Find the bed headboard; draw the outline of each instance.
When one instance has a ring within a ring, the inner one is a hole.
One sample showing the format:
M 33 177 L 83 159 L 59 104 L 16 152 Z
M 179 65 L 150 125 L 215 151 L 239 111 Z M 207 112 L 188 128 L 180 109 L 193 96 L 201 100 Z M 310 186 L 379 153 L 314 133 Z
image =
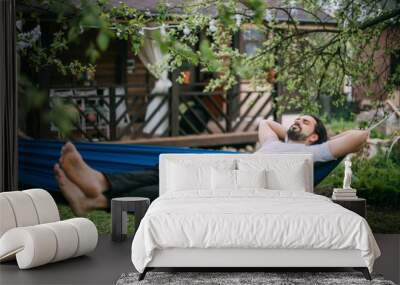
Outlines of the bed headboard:
M 290 172 L 293 168 L 296 165 L 304 168 L 304 179 L 302 179 L 301 183 L 305 184 L 304 187 L 307 192 L 313 192 L 313 165 L 312 154 L 299 153 L 293 154 L 239 154 L 235 153 L 233 154 L 161 154 L 159 158 L 159 195 L 166 193 L 168 180 L 168 170 L 170 167 L 171 163 L 182 163 L 195 166 L 212 166 L 222 163 L 230 162 L 234 163 L 235 169 L 242 168 L 239 166 L 254 168 L 258 166 L 269 169 L 279 169 L 279 171 L 282 175 L 278 179 L 288 179 L 286 173 Z

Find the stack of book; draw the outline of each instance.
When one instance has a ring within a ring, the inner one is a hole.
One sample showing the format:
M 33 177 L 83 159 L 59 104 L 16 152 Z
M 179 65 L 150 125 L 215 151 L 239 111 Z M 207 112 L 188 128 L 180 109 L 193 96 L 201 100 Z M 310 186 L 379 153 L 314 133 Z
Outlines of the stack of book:
M 356 196 L 357 192 L 356 189 L 347 189 L 335 188 L 332 195 L 332 199 L 339 200 L 350 200 L 359 198 Z

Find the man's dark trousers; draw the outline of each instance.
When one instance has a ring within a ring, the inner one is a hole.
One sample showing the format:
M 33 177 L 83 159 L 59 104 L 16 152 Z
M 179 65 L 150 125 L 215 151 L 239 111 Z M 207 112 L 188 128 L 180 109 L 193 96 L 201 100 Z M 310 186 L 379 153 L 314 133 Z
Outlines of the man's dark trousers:
M 135 172 L 113 173 L 103 173 L 103 174 L 109 182 L 110 188 L 106 190 L 103 194 L 107 197 L 110 205 L 111 198 L 120 197 L 147 197 L 152 201 L 159 196 L 159 170 L 158 165 L 150 169 Z

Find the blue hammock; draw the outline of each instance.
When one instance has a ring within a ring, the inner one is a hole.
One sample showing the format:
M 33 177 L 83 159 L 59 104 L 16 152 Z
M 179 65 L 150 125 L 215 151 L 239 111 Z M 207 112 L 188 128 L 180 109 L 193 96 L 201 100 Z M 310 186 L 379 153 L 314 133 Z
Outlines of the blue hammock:
M 101 172 L 110 173 L 138 171 L 150 168 L 157 165 L 160 153 L 233 153 L 223 151 L 199 149 L 184 147 L 151 146 L 143 145 L 110 144 L 98 143 L 81 143 L 73 142 L 88 165 Z M 19 183 L 21 188 L 35 187 L 53 191 L 58 191 L 58 187 L 54 178 L 53 169 L 54 164 L 58 162 L 61 148 L 65 142 L 54 140 L 31 140 L 19 139 Z M 320 163 L 316 163 L 314 167 L 314 185 L 316 185 L 340 163 L 340 159 L 333 161 Z

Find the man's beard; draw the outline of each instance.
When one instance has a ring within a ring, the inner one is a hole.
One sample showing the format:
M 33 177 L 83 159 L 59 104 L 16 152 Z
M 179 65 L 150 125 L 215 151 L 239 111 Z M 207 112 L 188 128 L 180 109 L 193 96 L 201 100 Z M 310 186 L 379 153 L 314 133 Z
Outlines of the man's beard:
M 294 124 L 288 129 L 287 134 L 289 140 L 294 141 L 306 141 L 304 140 L 308 137 L 307 136 L 303 134 L 301 129 L 299 125 Z M 297 126 L 297 129 L 294 129 L 293 126 Z

